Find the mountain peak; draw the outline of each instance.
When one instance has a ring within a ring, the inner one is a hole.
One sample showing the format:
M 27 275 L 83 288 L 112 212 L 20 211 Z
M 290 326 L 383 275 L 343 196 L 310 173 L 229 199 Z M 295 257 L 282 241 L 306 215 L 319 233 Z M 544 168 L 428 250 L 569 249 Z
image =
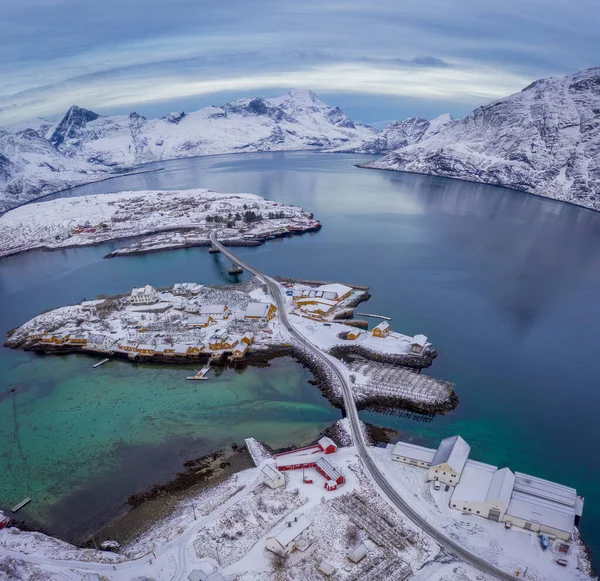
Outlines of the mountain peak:
M 83 127 L 89 122 L 99 118 L 99 114 L 87 109 L 80 107 L 76 105 L 72 105 L 60 121 L 51 132 L 48 139 L 57 149 L 66 139 L 75 137 L 79 128 Z

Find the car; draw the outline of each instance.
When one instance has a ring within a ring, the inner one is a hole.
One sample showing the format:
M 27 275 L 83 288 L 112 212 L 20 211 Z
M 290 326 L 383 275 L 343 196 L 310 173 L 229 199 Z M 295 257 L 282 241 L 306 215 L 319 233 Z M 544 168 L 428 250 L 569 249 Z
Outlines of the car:
M 505 529 L 510 529 L 512 525 L 511 521 L 505 521 L 504 525 L 505 527 Z
M 568 564 L 568 563 L 567 559 L 561 558 L 559 559 L 557 559 L 556 562 L 557 564 L 563 566 L 567 566 Z
M 324 326 L 326 326 L 330 327 L 331 325 L 331 323 L 324 323 Z
M 435 481 L 434 484 L 434 489 L 436 490 L 440 490 L 441 486 L 441 485 L 439 481 Z

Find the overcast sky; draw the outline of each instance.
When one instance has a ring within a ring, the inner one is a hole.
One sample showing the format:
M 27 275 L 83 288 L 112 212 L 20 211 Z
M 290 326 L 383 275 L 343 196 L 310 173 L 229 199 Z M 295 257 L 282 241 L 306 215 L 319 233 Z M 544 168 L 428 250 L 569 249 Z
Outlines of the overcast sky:
M 135 110 L 149 117 L 176 110 L 188 110 L 252 95 L 274 96 L 293 88 L 312 88 L 324 101 L 340 106 L 356 119 L 370 124 L 415 115 L 431 117 L 446 111 L 460 117 L 475 106 L 519 90 L 537 78 L 567 74 L 600 64 L 600 11 L 597 0 L 403 0 L 33 0 L 0 0 L 0 126 L 40 116 L 54 119 L 74 103 L 103 114 L 126 113 Z

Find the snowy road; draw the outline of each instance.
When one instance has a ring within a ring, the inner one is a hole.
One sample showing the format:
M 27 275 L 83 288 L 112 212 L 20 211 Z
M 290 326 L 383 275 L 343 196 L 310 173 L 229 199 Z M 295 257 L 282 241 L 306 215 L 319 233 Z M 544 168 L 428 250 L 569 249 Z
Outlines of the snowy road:
M 211 241 L 225 256 L 256 276 L 266 284 L 276 304 L 281 322 L 291 336 L 328 367 L 337 379 L 342 389 L 345 410 L 350 421 L 354 442 L 366 469 L 373 480 L 390 502 L 394 505 L 410 520 L 450 553 L 484 573 L 500 580 L 513 580 L 514 576 L 496 567 L 482 558 L 472 553 L 431 524 L 409 504 L 404 500 L 376 465 L 369 452 L 361 428 L 358 414 L 349 383 L 346 378 L 345 371 L 341 362 L 314 345 L 291 324 L 285 308 L 285 296 L 279 283 L 246 263 L 217 241 L 217 232 L 213 230 L 210 237 Z

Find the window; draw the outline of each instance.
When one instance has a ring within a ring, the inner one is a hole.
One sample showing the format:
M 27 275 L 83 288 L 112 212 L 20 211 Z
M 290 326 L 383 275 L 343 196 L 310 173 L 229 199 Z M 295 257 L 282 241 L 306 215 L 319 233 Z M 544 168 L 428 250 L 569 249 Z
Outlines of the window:
M 446 472 L 443 472 L 443 475 L 446 475 Z
M 470 508 L 467 509 L 469 510 L 467 511 L 472 512 L 472 509 Z
M 456 508 L 456 504 L 453 503 L 452 506 L 454 508 Z
M 480 511 L 476 511 L 478 515 L 479 513 L 480 515 Z
M 463 506 L 463 510 L 466 510 L 466 507 Z

